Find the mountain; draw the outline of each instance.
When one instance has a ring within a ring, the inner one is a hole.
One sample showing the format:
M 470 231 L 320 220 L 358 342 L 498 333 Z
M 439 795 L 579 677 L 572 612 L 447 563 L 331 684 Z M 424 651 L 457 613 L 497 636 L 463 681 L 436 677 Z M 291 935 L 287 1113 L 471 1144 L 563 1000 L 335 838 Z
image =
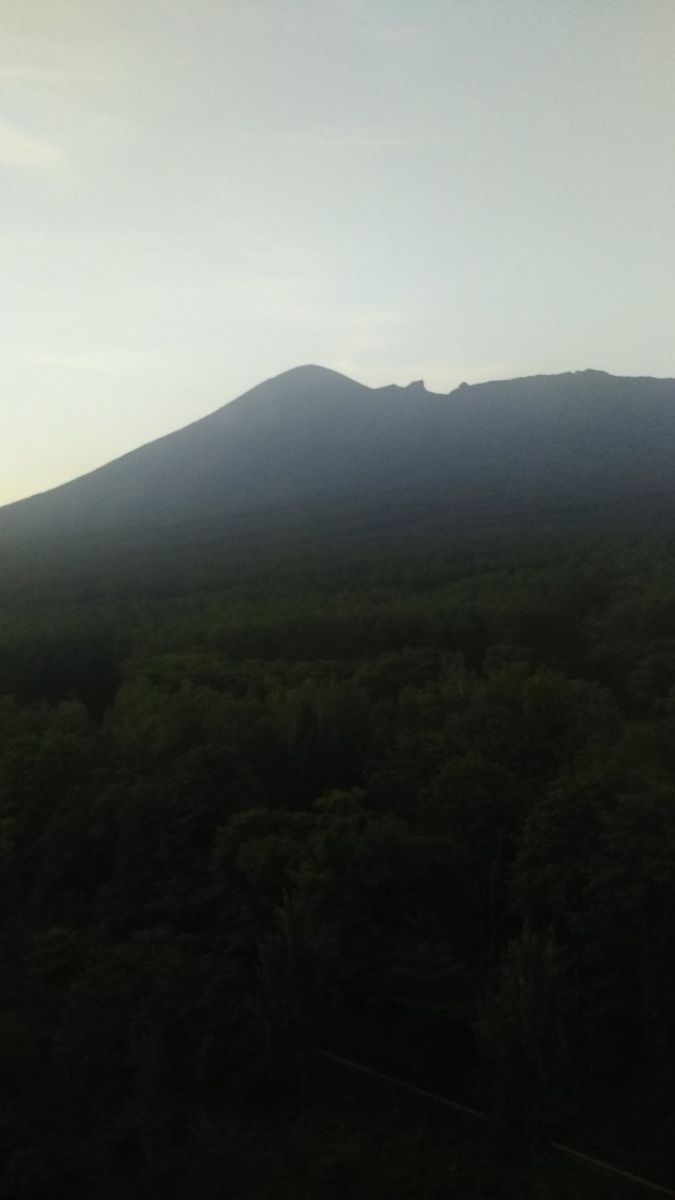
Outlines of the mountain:
M 303 366 L 270 379 L 210 415 L 60 487 L 0 509 L 0 535 L 32 536 L 44 533 L 97 533 L 142 527 L 167 528 L 245 516 L 278 516 L 286 509 L 351 503 L 374 510 L 380 505 L 442 504 L 449 512 L 471 503 L 494 508 L 516 504 L 533 514 L 542 506 L 653 503 L 675 508 L 675 380 L 615 377 L 596 370 L 461 386 L 446 396 L 427 392 L 422 383 L 371 389 L 324 367 Z

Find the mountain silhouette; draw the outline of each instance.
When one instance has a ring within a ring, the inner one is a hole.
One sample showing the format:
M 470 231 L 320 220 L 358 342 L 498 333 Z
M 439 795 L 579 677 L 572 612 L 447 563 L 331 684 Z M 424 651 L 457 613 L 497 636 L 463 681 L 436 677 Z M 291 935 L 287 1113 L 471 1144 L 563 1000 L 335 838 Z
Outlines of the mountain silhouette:
M 19 535 L 90 532 L 204 523 L 243 514 L 279 513 L 288 507 L 359 501 L 369 507 L 394 499 L 402 506 L 441 496 L 448 509 L 468 494 L 498 506 L 516 499 L 532 509 L 555 502 L 586 504 L 603 500 L 621 506 L 647 496 L 669 504 L 675 493 L 675 379 L 621 378 L 594 370 L 462 386 L 447 395 L 428 393 L 422 382 L 371 389 L 327 368 L 310 365 L 293 369 L 263 383 L 201 420 L 133 451 L 69 483 L 0 509 L 0 533 Z

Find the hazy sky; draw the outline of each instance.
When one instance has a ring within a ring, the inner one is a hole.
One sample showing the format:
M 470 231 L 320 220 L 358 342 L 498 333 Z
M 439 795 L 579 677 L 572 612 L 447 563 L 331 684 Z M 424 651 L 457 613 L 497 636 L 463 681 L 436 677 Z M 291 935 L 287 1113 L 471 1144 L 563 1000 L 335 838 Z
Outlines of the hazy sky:
M 264 378 L 303 362 L 318 362 L 375 385 L 423 377 L 433 390 L 448 391 L 461 381 L 595 367 L 618 373 L 675 375 L 675 0 L 0 0 L 0 396 L 0 503 L 49 487 L 212 410 Z

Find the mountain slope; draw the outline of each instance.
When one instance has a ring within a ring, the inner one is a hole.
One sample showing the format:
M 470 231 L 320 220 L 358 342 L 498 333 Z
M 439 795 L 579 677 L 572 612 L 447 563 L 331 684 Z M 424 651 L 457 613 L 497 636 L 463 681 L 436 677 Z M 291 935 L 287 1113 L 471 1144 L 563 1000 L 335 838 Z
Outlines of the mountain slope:
M 430 394 L 419 384 L 370 389 L 328 369 L 306 365 L 267 381 L 214 413 L 56 489 L 0 509 L 0 533 L 27 534 L 108 530 L 204 522 L 225 516 L 347 499 L 377 505 L 378 499 L 395 496 L 400 504 L 442 492 L 447 504 L 469 492 L 498 502 L 518 496 L 535 504 L 553 497 L 582 502 L 607 495 L 619 502 L 645 493 L 670 499 L 675 458 L 675 380 L 629 379 L 588 371 L 460 387 L 448 395 Z

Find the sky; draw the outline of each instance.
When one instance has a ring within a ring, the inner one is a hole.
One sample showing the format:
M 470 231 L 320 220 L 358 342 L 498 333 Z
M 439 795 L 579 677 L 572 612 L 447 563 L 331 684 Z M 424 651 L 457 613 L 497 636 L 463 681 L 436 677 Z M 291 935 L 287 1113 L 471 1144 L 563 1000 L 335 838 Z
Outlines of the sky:
M 462 382 L 594 368 L 617 374 L 675 376 L 675 5 L 672 0 L 137 0 L 0 0 L 0 504 L 56 485 L 218 408 L 264 379 L 307 361 L 331 367 L 372 386 L 423 378 L 430 390 L 447 392 Z

